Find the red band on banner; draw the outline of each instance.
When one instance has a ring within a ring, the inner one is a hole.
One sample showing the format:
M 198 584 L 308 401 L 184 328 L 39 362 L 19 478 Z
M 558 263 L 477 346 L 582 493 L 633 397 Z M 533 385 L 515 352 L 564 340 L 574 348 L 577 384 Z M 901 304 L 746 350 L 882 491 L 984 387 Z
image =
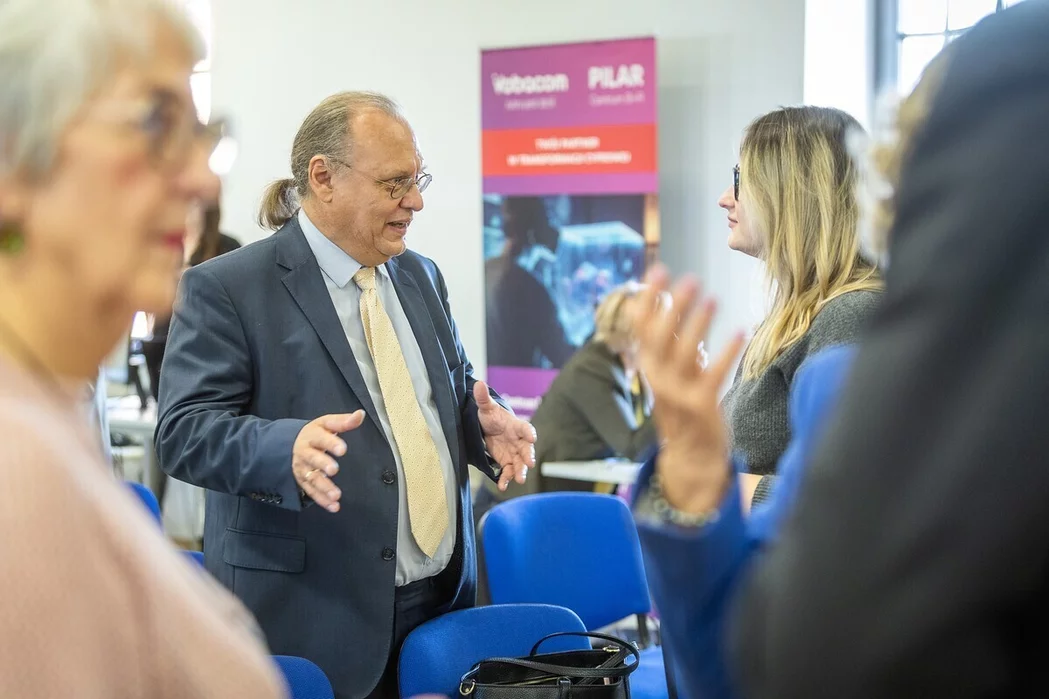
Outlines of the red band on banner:
M 484 177 L 515 175 L 524 176 L 578 174 L 600 174 L 656 172 L 656 124 L 634 124 L 597 126 L 483 131 L 483 173 Z

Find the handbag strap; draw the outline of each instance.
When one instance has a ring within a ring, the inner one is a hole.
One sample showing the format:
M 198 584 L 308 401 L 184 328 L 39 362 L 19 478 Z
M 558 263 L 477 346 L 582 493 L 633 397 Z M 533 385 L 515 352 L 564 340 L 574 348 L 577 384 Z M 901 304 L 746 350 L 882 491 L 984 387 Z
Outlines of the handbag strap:
M 591 638 L 605 641 L 614 644 L 620 649 L 625 650 L 634 656 L 636 662 L 640 662 L 640 656 L 638 651 L 633 645 L 613 636 L 594 632 L 556 632 L 548 635 L 539 640 L 532 648 L 529 654 L 529 658 L 535 656 L 540 646 L 549 639 L 560 637 L 578 637 Z
M 640 661 L 640 654 L 634 646 L 615 637 L 599 633 L 585 632 L 561 632 L 548 635 L 535 644 L 528 659 L 503 657 L 486 659 L 484 663 L 499 663 L 519 667 L 558 677 L 569 677 L 583 679 L 614 679 L 626 677 L 636 670 Z M 624 650 L 635 658 L 635 662 L 629 665 L 623 664 L 613 667 L 583 668 L 559 665 L 533 660 L 540 645 L 549 638 L 574 636 L 599 639 L 616 645 L 618 654 L 622 656 Z M 481 661 L 461 678 L 461 687 L 470 682 L 480 669 Z
M 616 679 L 628 676 L 637 668 L 637 663 L 616 668 L 582 668 L 545 663 L 528 660 L 527 659 L 508 658 L 492 658 L 481 662 L 488 663 L 497 663 L 519 667 L 547 674 L 553 677 L 587 678 L 602 679 Z M 474 678 L 480 668 L 480 662 L 461 678 L 461 683 L 465 684 Z
M 623 664 L 617 667 L 583 668 L 551 664 L 528 659 L 511 658 L 507 657 L 493 658 L 478 662 L 466 673 L 462 676 L 460 684 L 460 694 L 465 696 L 472 692 L 476 676 L 480 670 L 482 663 L 500 663 L 545 673 L 557 677 L 570 677 L 582 679 L 615 679 L 627 677 L 638 668 L 641 656 L 635 646 L 615 637 L 603 634 L 590 632 L 558 632 L 546 636 L 536 643 L 529 654 L 529 658 L 535 657 L 537 651 L 543 642 L 556 637 L 576 636 L 602 640 L 616 645 L 620 656 L 625 656 L 624 651 L 634 657 L 635 662 L 629 665 Z

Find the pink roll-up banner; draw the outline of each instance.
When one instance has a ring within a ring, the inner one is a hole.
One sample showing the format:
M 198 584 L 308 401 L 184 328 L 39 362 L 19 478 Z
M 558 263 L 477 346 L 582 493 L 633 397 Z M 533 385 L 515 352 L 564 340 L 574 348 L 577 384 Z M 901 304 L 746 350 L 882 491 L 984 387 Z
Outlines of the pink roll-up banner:
M 488 380 L 521 416 L 530 417 L 562 365 L 592 335 L 595 308 L 606 293 L 628 281 L 641 279 L 647 261 L 654 259 L 659 240 L 655 39 L 651 38 L 628 39 L 492 50 L 482 52 L 482 100 L 483 218 L 486 294 Z

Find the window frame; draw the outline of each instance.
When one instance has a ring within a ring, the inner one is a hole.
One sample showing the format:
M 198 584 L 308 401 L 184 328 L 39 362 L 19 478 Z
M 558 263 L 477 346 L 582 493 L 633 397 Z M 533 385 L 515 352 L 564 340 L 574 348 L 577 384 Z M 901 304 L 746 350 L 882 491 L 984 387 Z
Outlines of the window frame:
M 899 89 L 899 58 L 902 42 L 909 37 L 944 37 L 945 45 L 955 38 L 965 33 L 970 27 L 949 31 L 945 26 L 944 31 L 907 33 L 899 32 L 898 25 L 900 3 L 909 0 L 875 0 L 875 49 L 874 82 L 875 89 L 879 93 L 887 89 Z M 996 0 L 994 13 L 1009 9 L 1004 0 Z

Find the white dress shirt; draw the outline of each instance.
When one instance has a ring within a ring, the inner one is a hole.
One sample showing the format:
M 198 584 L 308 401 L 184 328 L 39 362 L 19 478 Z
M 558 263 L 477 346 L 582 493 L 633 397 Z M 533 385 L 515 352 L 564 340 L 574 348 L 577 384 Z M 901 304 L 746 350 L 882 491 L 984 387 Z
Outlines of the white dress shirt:
M 438 574 L 448 565 L 454 549 L 459 502 L 457 474 L 443 430 L 422 353 L 385 265 L 378 267 L 375 277 L 378 295 L 395 331 L 425 420 L 437 449 L 444 478 L 449 517 L 448 529 L 433 559 L 429 559 L 416 544 L 410 528 L 403 464 L 396 446 L 372 357 L 366 340 L 359 307 L 361 292 L 352 277 L 362 266 L 323 234 L 300 208 L 298 221 L 307 241 L 317 260 L 330 296 L 377 412 L 377 416 L 396 461 L 399 495 L 396 571 L 395 584 L 400 586 Z M 352 445 L 353 432 L 343 436 Z

